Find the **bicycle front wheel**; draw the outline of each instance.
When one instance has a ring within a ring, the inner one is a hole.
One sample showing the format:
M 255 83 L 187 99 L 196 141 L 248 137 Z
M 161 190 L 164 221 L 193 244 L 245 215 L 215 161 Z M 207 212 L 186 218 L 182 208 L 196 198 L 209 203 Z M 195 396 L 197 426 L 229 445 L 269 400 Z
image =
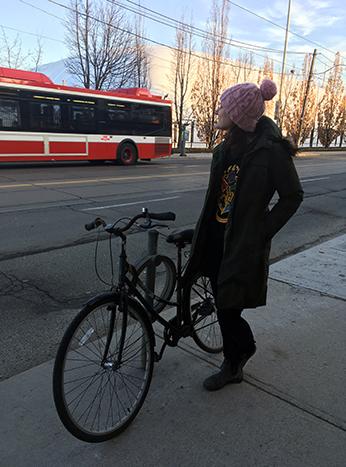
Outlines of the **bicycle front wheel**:
M 128 426 L 138 413 L 146 397 L 152 377 L 154 358 L 154 340 L 152 326 L 143 309 L 133 301 L 128 302 L 127 324 L 125 329 L 122 325 L 125 313 L 119 308 L 119 298 L 115 295 L 108 294 L 91 302 L 82 309 L 69 326 L 63 338 L 57 353 L 53 374 L 53 390 L 56 409 L 63 424 L 75 437 L 88 442 L 102 442 L 116 436 Z M 119 348 L 123 327 L 126 331 L 122 359 L 118 361 Z M 111 340 L 106 358 L 104 358 L 105 346 L 111 335 Z
M 192 336 L 197 345 L 203 350 L 209 353 L 220 353 L 223 348 L 223 343 L 221 331 L 217 317 L 216 307 L 210 280 L 208 277 L 201 275 L 196 275 L 190 283 L 184 290 L 184 307 L 190 310 L 190 317 L 193 328 L 193 332 Z

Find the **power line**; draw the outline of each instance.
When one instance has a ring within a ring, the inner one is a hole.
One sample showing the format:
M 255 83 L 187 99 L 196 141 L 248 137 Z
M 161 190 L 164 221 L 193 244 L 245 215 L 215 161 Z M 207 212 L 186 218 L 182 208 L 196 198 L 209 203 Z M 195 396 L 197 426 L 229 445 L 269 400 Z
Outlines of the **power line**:
M 127 7 L 119 2 L 115 2 L 112 0 L 106 0 L 110 3 L 117 6 L 125 9 L 140 16 L 172 28 L 176 30 L 177 29 L 181 31 L 186 31 L 186 27 L 190 30 L 193 35 L 200 37 L 207 40 L 213 40 L 213 36 L 209 34 L 203 34 L 192 32 L 195 28 L 191 25 L 184 23 L 185 27 L 180 27 L 176 25 L 173 25 L 163 21 L 157 19 L 128 7 Z M 265 56 L 257 53 L 253 50 L 258 50 L 252 48 L 238 45 L 234 44 L 235 40 L 224 38 L 224 40 L 220 40 L 221 43 L 242 49 L 249 50 L 254 54 L 262 58 L 268 58 Z M 281 63 L 280 61 L 273 58 L 271 58 L 274 62 Z M 215 35 L 214 37 L 223 37 L 221 36 Z M 197 27 L 196 30 L 200 30 Z
M 333 63 L 334 63 L 335 59 L 336 58 L 332 59 L 321 52 L 320 51 L 320 55 L 328 60 Z
M 14 31 L 18 33 L 18 32 L 20 33 L 29 35 L 44 39 L 45 39 L 57 42 L 64 44 L 64 41 L 47 36 L 36 33 L 25 31 L 15 28 L 8 26 L 7 26 L 0 24 L 0 28 L 1 28 Z
M 206 31 L 202 29 L 177 19 L 170 16 L 165 15 L 161 13 L 156 10 L 151 9 L 140 4 L 139 5 L 133 1 L 129 0 L 124 0 L 128 3 L 136 6 L 143 10 L 148 11 L 153 14 L 166 19 L 173 22 L 175 24 L 170 26 L 176 28 L 176 24 L 181 26 L 190 30 L 195 30 L 201 32 L 205 37 Z M 273 53 L 278 53 L 282 54 L 284 52 L 281 50 L 257 45 L 241 41 L 235 39 L 231 39 L 221 35 L 215 34 L 215 37 L 222 39 L 226 39 L 229 44 L 237 47 L 244 48 L 248 48 L 251 50 L 255 49 L 260 50 L 264 50 Z M 132 10 L 128 10 L 145 17 L 146 17 L 159 22 L 159 21 L 149 16 L 146 16 L 142 13 Z M 291 51 L 287 53 L 296 54 L 303 55 L 307 52 L 295 51 Z M 119 6 L 119 2 L 115 2 L 111 0 L 106 0 Z M 237 46 L 237 44 L 242 44 L 242 46 Z M 125 9 L 130 9 L 124 6 L 123 6 Z M 167 23 L 161 23 L 167 25 Z
M 91 15 L 88 15 L 89 18 L 95 21 L 103 24 L 109 27 L 113 28 L 141 39 L 170 49 L 176 51 L 186 54 L 190 54 L 190 51 L 180 50 L 175 47 L 169 45 L 146 37 L 142 35 L 136 33 L 114 25 L 106 21 L 96 18 Z M 54 0 L 48 0 L 49 2 L 59 6 L 69 11 L 76 12 L 82 16 L 86 16 L 86 14 L 66 5 L 60 3 Z M 234 68 L 246 68 L 246 67 L 232 63 L 233 62 L 227 62 L 220 60 L 219 63 Z M 211 58 L 210 58 L 191 52 L 191 56 L 197 57 L 197 58 L 211 62 L 215 61 Z M 252 71 L 264 71 L 261 69 L 255 68 L 251 68 Z M 36 8 L 35 6 L 29 3 L 25 2 L 26 3 L 34 8 Z M 43 12 L 44 10 L 39 9 Z
M 24 0 L 19 0 L 20 2 L 29 6 L 50 16 L 60 20 L 61 21 L 63 21 L 64 20 L 60 17 L 46 10 L 40 8 L 35 5 L 33 5 L 30 3 Z
M 327 72 L 339 67 L 345 67 L 346 65 L 344 64 L 337 64 L 322 72 L 317 72 L 312 74 L 317 75 L 319 75 L 327 73 Z
M 330 65 L 321 60 L 319 57 L 316 57 L 317 60 L 322 64 L 327 67 L 331 66 Z
M 286 30 L 286 28 L 252 11 L 238 4 L 231 0 L 227 0 L 227 2 L 245 11 L 250 14 L 255 16 L 271 24 L 284 30 Z M 318 43 L 298 34 L 293 31 L 289 30 L 290 33 L 306 41 L 318 46 L 318 47 L 331 53 L 335 55 L 337 53 L 336 52 L 332 50 L 325 47 Z

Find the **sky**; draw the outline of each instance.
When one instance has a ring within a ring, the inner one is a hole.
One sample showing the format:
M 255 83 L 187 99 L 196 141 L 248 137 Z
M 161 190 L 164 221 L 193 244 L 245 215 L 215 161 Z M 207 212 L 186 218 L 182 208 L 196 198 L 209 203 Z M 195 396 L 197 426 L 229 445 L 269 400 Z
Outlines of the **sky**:
M 346 11 L 343 0 L 292 0 L 290 29 L 301 36 L 289 35 L 286 71 L 300 66 L 303 55 L 292 52 L 302 52 L 311 53 L 316 46 L 318 53 L 314 72 L 321 72 L 332 66 L 333 52 L 339 51 L 343 56 L 346 65 L 346 35 L 345 31 Z M 42 63 L 49 63 L 68 57 L 68 51 L 64 43 L 65 35 L 63 20 L 66 15 L 66 10 L 48 0 L 11 0 L 1 12 L 0 27 L 18 29 L 20 33 L 9 29 L 3 29 L 9 38 L 13 38 L 18 34 L 22 41 L 23 50 L 35 49 L 37 38 L 27 33 L 41 35 L 44 53 Z M 251 44 L 283 50 L 285 31 L 274 25 L 252 15 L 230 2 L 228 37 Z M 176 0 L 172 1 L 152 0 L 140 0 L 141 5 L 177 19 L 185 15 L 185 21 L 190 22 L 201 29 L 205 27 L 212 0 Z M 236 0 L 237 4 L 285 28 L 287 16 L 288 0 L 269 0 L 262 2 L 255 0 Z M 174 29 L 145 19 L 144 23 L 145 37 L 174 46 Z M 282 54 L 269 53 L 269 57 L 275 59 L 275 65 L 279 70 Z M 258 55 L 254 55 L 255 62 L 260 65 L 266 52 L 258 51 Z M 234 57 L 244 50 L 233 47 L 231 53 Z M 66 5 L 70 4 L 69 0 L 55 0 Z M 131 6 L 127 0 L 121 0 L 124 5 Z M 305 40 L 303 38 L 316 42 L 319 46 Z M 201 48 L 196 38 L 196 49 Z M 107 0 L 95 0 L 98 1 L 107 3 Z

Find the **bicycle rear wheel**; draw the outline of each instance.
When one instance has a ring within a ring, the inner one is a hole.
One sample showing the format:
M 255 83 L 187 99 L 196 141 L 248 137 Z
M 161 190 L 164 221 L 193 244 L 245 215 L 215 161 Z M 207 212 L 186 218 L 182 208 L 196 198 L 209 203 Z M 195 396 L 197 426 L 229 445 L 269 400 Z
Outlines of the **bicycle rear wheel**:
M 192 336 L 197 345 L 203 350 L 209 353 L 220 353 L 223 348 L 223 343 L 221 331 L 218 321 L 217 316 L 214 297 L 212 291 L 210 279 L 200 274 L 195 276 L 188 286 L 184 290 L 184 307 L 190 310 L 191 322 L 193 326 L 193 332 Z
M 63 424 L 75 437 L 88 442 L 102 442 L 116 436 L 128 426 L 138 413 L 146 397 L 152 377 L 154 358 L 154 340 L 152 326 L 142 308 L 133 301 L 129 301 L 128 307 L 126 333 L 121 364 L 116 365 L 122 331 L 122 323 L 125 313 L 119 309 L 119 299 L 117 295 L 108 294 L 92 301 L 83 308 L 71 323 L 64 335 L 57 353 L 53 374 L 53 390 L 56 409 Z M 102 362 L 107 339 L 113 322 L 112 338 L 106 360 Z

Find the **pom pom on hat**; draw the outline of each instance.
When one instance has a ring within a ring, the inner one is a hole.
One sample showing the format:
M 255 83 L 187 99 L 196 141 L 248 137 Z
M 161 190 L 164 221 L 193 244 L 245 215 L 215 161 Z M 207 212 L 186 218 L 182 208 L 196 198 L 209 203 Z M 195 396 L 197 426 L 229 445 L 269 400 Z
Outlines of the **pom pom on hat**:
M 277 87 L 275 83 L 271 80 L 269 79 L 264 79 L 260 86 L 260 89 L 263 99 L 267 101 L 273 99 L 273 98 L 277 93 Z

